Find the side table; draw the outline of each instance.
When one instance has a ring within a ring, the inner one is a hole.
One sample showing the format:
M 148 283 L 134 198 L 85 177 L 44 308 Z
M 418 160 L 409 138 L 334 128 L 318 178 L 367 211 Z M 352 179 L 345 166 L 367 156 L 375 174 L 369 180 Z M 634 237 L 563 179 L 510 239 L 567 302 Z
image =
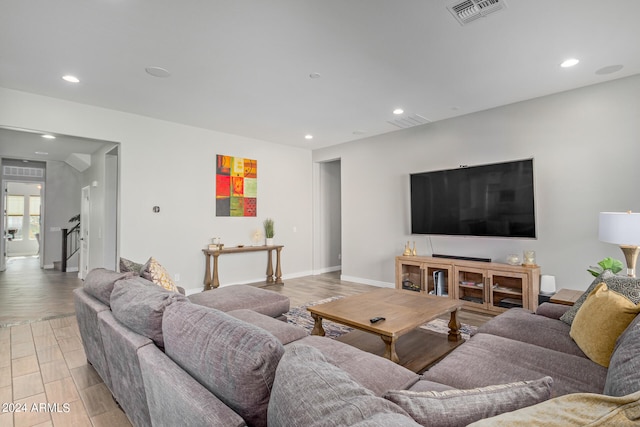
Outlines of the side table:
M 576 301 L 584 292 L 584 291 L 575 290 L 571 289 L 561 289 L 550 298 L 550 302 L 553 303 L 565 305 L 573 305 Z

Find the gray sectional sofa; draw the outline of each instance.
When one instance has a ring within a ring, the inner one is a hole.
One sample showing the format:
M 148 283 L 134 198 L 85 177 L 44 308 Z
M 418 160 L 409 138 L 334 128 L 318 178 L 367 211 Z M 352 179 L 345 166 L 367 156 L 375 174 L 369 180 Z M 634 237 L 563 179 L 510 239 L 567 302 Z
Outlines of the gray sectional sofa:
M 564 308 L 549 304 L 541 305 L 537 314 L 515 308 L 486 323 L 477 334 L 421 376 L 387 360 L 326 337 L 309 336 L 304 329 L 277 320 L 289 307 L 271 293 L 242 299 L 242 288 L 221 293 L 219 299 L 212 293 L 189 298 L 163 289 L 135 275 L 98 269 L 89 273 L 84 287 L 75 291 L 77 317 L 87 356 L 134 426 L 336 426 L 349 425 L 372 426 L 466 425 L 475 421 L 499 423 L 502 416 L 518 417 L 522 411 L 574 411 L 582 407 L 573 400 L 565 402 L 566 396 L 598 398 L 596 411 L 591 400 L 585 417 L 640 422 L 640 322 L 637 318 L 620 338 L 609 369 L 593 364 L 573 343 L 559 318 Z M 536 413 L 523 415 L 525 421 L 536 419 Z M 265 309 L 265 301 L 274 298 Z

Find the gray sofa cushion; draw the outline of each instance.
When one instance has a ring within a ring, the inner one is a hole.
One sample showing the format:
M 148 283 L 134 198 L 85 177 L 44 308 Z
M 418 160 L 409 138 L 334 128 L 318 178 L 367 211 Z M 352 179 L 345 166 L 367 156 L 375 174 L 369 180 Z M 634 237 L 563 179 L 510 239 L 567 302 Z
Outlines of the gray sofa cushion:
M 247 426 L 242 418 L 218 399 L 208 390 L 183 370 L 167 356 L 155 346 L 148 345 L 137 350 L 151 421 L 152 427 L 189 427 L 212 426 L 238 427 Z
M 133 278 L 116 282 L 111 297 L 111 308 L 115 318 L 133 331 L 153 340 L 158 347 L 164 348 L 164 343 L 162 331 L 162 324 L 163 314 L 166 307 L 176 301 L 188 301 L 185 297 L 175 292 L 167 291 L 140 277 Z
M 320 351 L 312 347 L 295 343 L 288 346 L 285 354 L 281 360 L 277 370 L 268 411 L 268 423 L 270 427 L 293 427 L 369 425 L 374 426 L 418 426 L 401 408 L 377 396 L 353 380 L 348 374 L 327 361 Z
M 248 309 L 240 309 L 227 312 L 227 314 L 251 324 L 258 326 L 274 335 L 283 345 L 296 341 L 309 335 L 306 329 L 298 326 L 287 323 Z
M 602 393 L 608 370 L 586 358 L 572 355 L 490 334 L 479 333 L 458 347 L 441 361 L 423 374 L 423 379 L 449 385 L 461 389 L 477 388 L 496 384 L 538 379 L 545 376 L 551 376 L 554 380 L 553 392 L 555 396 L 579 392 Z
M 164 313 L 163 326 L 166 354 L 217 397 L 236 412 L 251 426 L 266 426 L 268 403 L 277 365 L 284 352 L 284 347 L 273 335 L 258 327 L 242 321 L 217 310 L 184 302 L 169 305 Z
M 330 363 L 343 370 L 362 386 L 373 392 L 377 396 L 381 396 L 387 391 L 393 389 L 407 389 L 416 383 L 421 378 L 417 374 L 389 360 L 360 350 L 347 344 L 332 339 L 316 336 L 309 336 L 288 345 L 303 344 L 317 348 L 326 358 Z
M 97 268 L 90 271 L 85 278 L 83 287 L 87 293 L 108 306 L 110 306 L 110 298 L 116 281 L 136 276 L 134 272 L 126 272 L 120 273 L 102 268 Z
M 610 361 L 603 393 L 612 396 L 623 396 L 640 390 L 640 314 L 634 320 L 618 339 L 610 360 Z
M 551 389 L 553 381 L 549 376 L 538 380 L 519 382 L 466 390 L 451 390 L 440 392 L 416 392 L 403 390 L 386 392 L 383 397 L 402 407 L 411 417 L 425 427 L 463 427 L 475 421 L 533 405 L 548 400 L 551 396 Z
M 486 333 L 500 336 L 523 342 L 582 357 L 587 357 L 571 337 L 569 334 L 571 327 L 567 324 L 558 320 L 535 314 L 528 310 L 520 308 L 513 308 L 497 316 L 478 328 L 478 333 Z
M 588 296 L 595 288 L 599 284 L 603 282 L 607 284 L 608 289 L 621 294 L 636 304 L 640 303 L 640 278 L 614 275 L 611 271 L 606 270 L 592 282 L 588 289 L 583 293 L 569 310 L 559 318 L 564 322 L 571 326 L 578 311 Z
M 276 292 L 271 291 L 248 285 L 230 285 L 190 295 L 189 298 L 193 303 L 216 309 L 225 312 L 240 309 L 250 309 L 257 312 L 275 318 L 279 318 L 290 309 L 290 303 L 289 298 Z

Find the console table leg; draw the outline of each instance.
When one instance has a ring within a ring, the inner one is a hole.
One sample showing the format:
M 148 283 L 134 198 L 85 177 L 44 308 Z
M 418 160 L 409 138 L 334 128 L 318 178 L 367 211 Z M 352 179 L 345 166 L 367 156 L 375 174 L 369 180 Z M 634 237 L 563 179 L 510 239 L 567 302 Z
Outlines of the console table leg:
M 276 253 L 276 278 L 275 283 L 278 284 L 284 284 L 282 280 L 281 263 L 280 252 L 281 254 L 281 248 L 277 248 Z
M 274 283 L 273 275 L 272 254 L 272 250 L 270 249 L 267 251 L 268 253 L 267 269 L 266 274 L 266 282 L 269 284 Z
M 399 358 L 396 352 L 395 343 L 395 338 L 383 336 L 381 337 L 385 344 L 385 350 L 384 357 L 394 362 L 395 363 L 399 363 Z
M 325 336 L 325 332 L 322 325 L 322 318 L 319 316 L 311 312 L 311 316 L 314 320 L 314 327 L 311 334 L 314 335 L 321 336 Z
M 214 253 L 213 258 L 213 279 L 212 288 L 217 288 L 221 285 L 220 284 L 218 276 L 218 253 Z
M 205 287 L 204 288 L 205 291 L 211 289 L 211 285 L 212 279 L 211 280 L 210 255 L 207 253 L 205 253 L 205 272 L 204 283 Z
M 461 336 L 460 329 L 461 325 L 457 317 L 457 310 L 452 311 L 450 316 L 450 320 L 448 324 L 449 328 L 448 341 L 459 341 L 463 338 Z

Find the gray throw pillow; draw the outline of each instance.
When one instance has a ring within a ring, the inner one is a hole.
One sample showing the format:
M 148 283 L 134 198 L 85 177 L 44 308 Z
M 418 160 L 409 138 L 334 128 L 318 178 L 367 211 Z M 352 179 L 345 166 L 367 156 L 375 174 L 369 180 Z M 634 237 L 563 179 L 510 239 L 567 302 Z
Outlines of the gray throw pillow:
M 346 372 L 330 363 L 318 349 L 304 344 L 290 344 L 280 362 L 277 369 L 268 409 L 268 426 L 276 427 L 363 426 L 419 426 L 401 408 L 391 402 L 376 396 L 369 390 L 356 383 Z
M 589 287 L 578 299 L 571 308 L 560 317 L 560 320 L 571 326 L 576 314 L 588 296 L 598 284 L 604 282 L 609 289 L 621 294 L 636 304 L 640 303 L 640 279 L 626 276 L 621 276 L 613 274 L 610 270 L 606 270 L 593 281 Z
M 611 396 L 624 396 L 640 390 L 640 315 L 636 317 L 618 339 L 610 360 L 603 394 Z
M 110 306 L 110 302 L 111 294 L 113 290 L 115 282 L 122 279 L 133 277 L 136 274 L 129 272 L 117 272 L 101 268 L 97 268 L 90 271 L 84 279 L 84 291 L 108 306 Z
M 186 297 L 174 292 L 167 291 L 140 277 L 136 277 L 116 282 L 111 297 L 111 308 L 114 316 L 118 321 L 137 333 L 151 339 L 159 348 L 164 349 L 164 342 L 162 328 L 163 315 L 166 307 L 177 301 L 189 301 Z
M 249 324 L 220 311 L 190 303 L 177 303 L 169 306 L 164 313 L 163 330 L 166 354 L 194 378 L 244 419 L 250 427 L 267 427 L 267 409 L 277 365 L 284 352 L 284 347 L 272 334 L 257 326 Z
M 128 259 L 124 258 L 121 257 L 119 261 L 120 272 L 133 272 L 138 275 L 140 275 L 142 271 L 143 265 L 144 264 L 138 263 L 137 263 Z
M 383 397 L 395 403 L 401 407 L 415 420 L 423 426 L 436 427 L 462 427 L 479 420 L 540 403 L 551 398 L 552 377 L 545 377 L 539 380 L 525 381 L 466 390 L 449 390 L 440 392 L 388 391 Z

